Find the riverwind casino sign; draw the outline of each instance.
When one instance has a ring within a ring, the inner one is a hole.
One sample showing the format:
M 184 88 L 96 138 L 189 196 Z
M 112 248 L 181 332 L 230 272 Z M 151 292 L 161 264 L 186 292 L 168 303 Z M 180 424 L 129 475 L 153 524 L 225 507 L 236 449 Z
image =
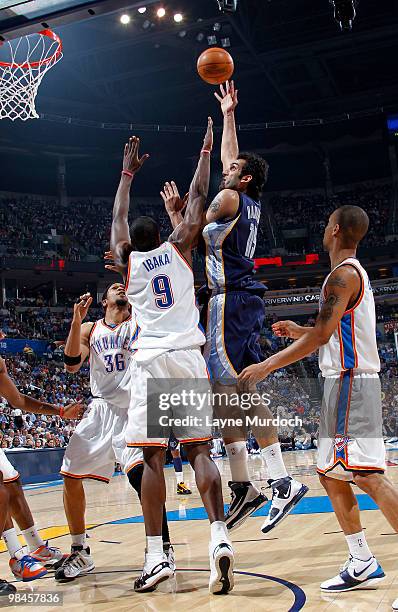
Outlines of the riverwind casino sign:
M 314 293 L 304 293 L 295 295 L 291 295 L 272 297 L 269 298 L 265 297 L 264 301 L 267 306 L 290 305 L 300 305 L 307 304 L 305 305 L 318 304 L 320 296 L 319 291 Z M 398 294 L 398 283 L 374 287 L 373 289 L 374 297 Z

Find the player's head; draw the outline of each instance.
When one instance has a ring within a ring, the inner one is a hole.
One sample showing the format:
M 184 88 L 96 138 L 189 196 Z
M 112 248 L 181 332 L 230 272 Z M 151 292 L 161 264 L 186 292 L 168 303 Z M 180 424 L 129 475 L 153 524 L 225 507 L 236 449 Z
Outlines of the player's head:
M 160 237 L 159 226 L 153 218 L 146 216 L 141 216 L 133 221 L 130 230 L 131 243 L 134 250 L 144 252 L 156 249 L 160 244 Z
M 263 158 L 253 153 L 239 153 L 238 158 L 230 164 L 229 169 L 223 173 L 223 178 L 220 187 L 224 188 L 233 189 L 245 193 L 250 197 L 256 200 L 260 198 L 263 189 L 268 177 L 269 164 Z
M 128 300 L 125 291 L 124 285 L 120 283 L 113 283 L 105 290 L 102 296 L 101 302 L 105 312 L 109 306 L 115 306 L 120 309 L 126 308 L 128 305 Z
M 330 215 L 329 220 L 324 232 L 323 244 L 326 251 L 330 252 L 335 243 L 341 249 L 356 249 L 359 243 L 367 233 L 369 225 L 369 219 L 367 213 L 361 208 L 357 206 L 346 205 L 337 209 Z

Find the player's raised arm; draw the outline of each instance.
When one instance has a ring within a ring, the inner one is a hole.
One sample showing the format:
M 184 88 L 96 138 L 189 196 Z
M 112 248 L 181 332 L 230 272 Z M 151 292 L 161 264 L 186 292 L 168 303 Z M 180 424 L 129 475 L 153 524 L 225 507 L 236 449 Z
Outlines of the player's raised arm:
M 215 91 L 215 96 L 220 103 L 223 116 L 223 128 L 221 148 L 221 158 L 223 166 L 223 172 L 226 172 L 229 168 L 231 163 L 237 159 L 239 150 L 237 136 L 235 121 L 234 111 L 238 103 L 238 90 L 235 89 L 233 80 L 229 82 L 227 81 L 224 86 L 220 84 L 220 95 Z
M 213 122 L 209 116 L 206 133 L 197 168 L 189 189 L 188 200 L 185 215 L 181 223 L 178 225 L 169 238 L 169 241 L 174 243 L 189 261 L 191 261 L 191 251 L 202 229 L 204 208 L 208 193 L 210 177 L 210 159 L 213 143 Z
M 127 267 L 130 243 L 130 236 L 128 218 L 130 202 L 130 188 L 135 175 L 140 169 L 149 156 L 148 154 L 138 157 L 140 141 L 138 137 L 133 136 L 125 146 L 123 160 L 123 168 L 119 185 L 116 195 L 113 210 L 113 215 L 111 231 L 110 248 L 113 253 L 116 264 L 122 264 Z
M 171 181 L 172 182 L 166 182 L 160 194 L 162 198 L 173 229 L 175 229 L 183 220 L 182 210 L 186 207 L 189 194 L 188 192 L 182 199 L 179 193 L 178 188 L 175 182 Z
M 4 359 L 0 358 L 0 396 L 4 397 L 9 403 L 12 406 L 28 412 L 39 414 L 44 414 L 54 416 L 58 415 L 62 418 L 73 419 L 81 418 L 84 408 L 81 403 L 73 403 L 65 407 L 65 408 L 35 399 L 20 393 L 8 374 Z
M 74 304 L 74 311 L 69 334 L 66 343 L 64 351 L 64 357 L 65 369 L 70 373 L 74 373 L 79 370 L 89 354 L 89 336 L 94 324 L 91 322 L 83 323 L 93 299 L 88 292 L 80 297 L 78 302 Z
M 239 376 L 239 381 L 243 386 L 252 384 L 263 379 L 275 370 L 285 367 L 309 355 L 328 342 L 337 327 L 349 305 L 355 299 L 359 292 L 361 282 L 358 274 L 352 266 L 343 266 L 331 273 L 325 288 L 325 300 L 319 313 L 314 327 L 304 328 L 306 330 L 298 339 L 285 349 L 273 355 L 263 362 L 245 368 Z

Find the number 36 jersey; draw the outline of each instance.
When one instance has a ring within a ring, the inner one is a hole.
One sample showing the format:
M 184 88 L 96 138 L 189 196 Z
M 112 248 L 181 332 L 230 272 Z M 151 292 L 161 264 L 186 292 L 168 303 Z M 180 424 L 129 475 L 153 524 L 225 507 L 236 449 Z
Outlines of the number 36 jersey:
M 135 355 L 136 361 L 142 363 L 153 359 L 168 350 L 196 347 L 204 344 L 205 337 L 199 326 L 199 312 L 196 304 L 193 273 L 191 268 L 175 246 L 170 242 L 165 242 L 155 249 L 147 252 L 133 251 L 129 257 L 128 270 L 126 282 L 126 294 L 135 314 L 137 323 L 137 339 L 134 345 L 137 350 Z
M 89 340 L 90 350 L 90 382 L 91 392 L 94 397 L 102 399 L 121 408 L 128 409 L 130 401 L 131 378 L 133 374 L 135 348 L 134 343 L 137 336 L 137 328 L 131 316 L 120 324 L 114 327 L 106 324 L 104 319 L 96 321 L 92 327 Z

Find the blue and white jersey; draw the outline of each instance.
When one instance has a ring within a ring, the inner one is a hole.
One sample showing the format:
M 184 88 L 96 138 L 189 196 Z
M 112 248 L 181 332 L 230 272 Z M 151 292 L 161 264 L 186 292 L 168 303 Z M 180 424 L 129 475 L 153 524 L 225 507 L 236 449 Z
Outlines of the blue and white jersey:
M 129 255 L 128 271 L 126 283 L 126 294 L 135 314 L 138 327 L 138 335 L 134 346 L 137 350 L 135 357 L 137 362 L 146 362 L 169 350 L 186 349 L 203 345 L 206 339 L 199 326 L 199 311 L 196 305 L 193 270 L 175 246 L 170 242 L 165 242 L 155 249 L 147 252 L 134 251 Z
M 381 369 L 376 340 L 376 319 L 374 298 L 373 293 L 367 273 L 356 258 L 347 258 L 332 270 L 325 280 L 322 289 L 320 299 L 320 310 L 325 300 L 325 287 L 330 276 L 338 267 L 350 265 L 355 268 L 361 277 L 361 289 L 355 304 L 345 312 L 337 328 L 332 335 L 328 343 L 319 348 L 319 366 L 323 376 L 336 376 L 347 370 L 353 370 L 359 373 L 377 373 Z
M 203 229 L 203 236 L 206 246 L 206 271 L 208 287 L 214 292 L 222 292 L 226 290 L 259 290 L 264 292 L 264 286 L 254 281 L 254 255 L 256 247 L 259 222 L 261 214 L 261 203 L 256 201 L 244 194 L 240 193 L 238 211 L 233 219 L 221 219 L 210 223 Z
M 131 316 L 122 323 L 113 327 L 106 324 L 104 318 L 95 322 L 91 331 L 89 340 L 90 350 L 89 356 L 90 364 L 90 380 L 91 392 L 94 397 L 100 398 L 121 408 L 128 409 L 130 401 L 131 373 L 134 363 L 133 355 L 135 351 L 134 342 L 137 336 L 137 330 Z

